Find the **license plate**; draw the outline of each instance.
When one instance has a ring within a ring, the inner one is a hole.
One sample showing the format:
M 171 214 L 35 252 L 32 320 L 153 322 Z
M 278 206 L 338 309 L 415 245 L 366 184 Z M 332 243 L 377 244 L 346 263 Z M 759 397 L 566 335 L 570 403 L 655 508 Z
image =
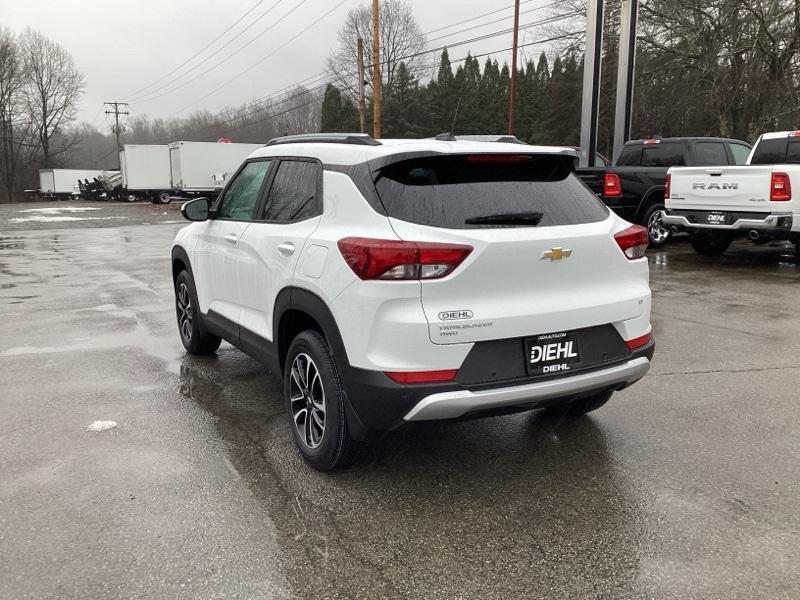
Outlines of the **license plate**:
M 539 375 L 557 373 L 571 370 L 573 366 L 580 362 L 580 354 L 578 342 L 578 335 L 574 333 L 551 333 L 527 339 L 525 345 L 525 358 L 529 375 Z
M 708 213 L 707 216 L 707 223 L 710 224 L 720 225 L 726 223 L 726 215 L 723 213 Z

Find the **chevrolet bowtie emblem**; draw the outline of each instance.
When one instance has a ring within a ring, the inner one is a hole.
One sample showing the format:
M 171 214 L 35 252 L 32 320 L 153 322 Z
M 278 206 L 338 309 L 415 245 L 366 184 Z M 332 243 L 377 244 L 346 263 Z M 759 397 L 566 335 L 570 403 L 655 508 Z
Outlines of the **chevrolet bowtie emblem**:
M 572 249 L 565 249 L 561 247 L 554 247 L 549 250 L 542 253 L 540 260 L 548 259 L 552 262 L 555 261 L 559 261 L 565 258 L 569 258 L 572 253 Z

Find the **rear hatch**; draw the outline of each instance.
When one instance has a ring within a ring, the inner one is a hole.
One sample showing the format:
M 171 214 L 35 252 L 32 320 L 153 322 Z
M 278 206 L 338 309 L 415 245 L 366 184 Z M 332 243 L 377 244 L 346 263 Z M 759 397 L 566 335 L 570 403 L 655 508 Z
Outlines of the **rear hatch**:
M 692 167 L 674 168 L 669 171 L 671 178 L 670 196 L 665 203 L 668 210 L 725 211 L 760 213 L 780 212 L 786 210 L 788 202 L 770 202 L 770 191 L 773 169 L 771 165 L 753 166 L 703 167 Z
M 571 157 L 556 155 L 479 154 L 475 155 L 445 155 L 404 160 L 382 169 L 375 186 L 398 236 L 404 240 L 441 242 L 470 245 L 474 250 L 450 276 L 421 282 L 421 298 L 432 341 L 440 345 L 533 336 L 619 322 L 640 317 L 649 306 L 648 270 L 646 260 L 628 261 L 612 236 L 624 227 L 572 172 Z

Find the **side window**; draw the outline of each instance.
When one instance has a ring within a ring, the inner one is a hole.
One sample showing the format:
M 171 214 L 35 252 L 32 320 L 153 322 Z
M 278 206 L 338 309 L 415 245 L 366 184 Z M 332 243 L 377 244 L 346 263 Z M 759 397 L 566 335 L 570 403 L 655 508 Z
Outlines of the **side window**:
M 636 166 L 640 164 L 642 145 L 630 145 L 628 146 L 624 146 L 617 160 L 617 166 Z
M 258 202 L 262 186 L 273 161 L 266 160 L 247 163 L 227 188 L 217 208 L 217 219 L 248 220 L 252 219 L 253 212 Z
M 662 143 L 660 144 L 647 145 L 643 147 L 642 154 L 641 166 L 658 167 L 685 166 L 682 143 Z
M 320 203 L 317 196 L 318 188 L 318 179 L 321 167 L 319 163 L 307 161 L 283 160 L 280 164 L 273 180 L 267 201 L 263 220 L 271 222 L 289 223 L 305 220 L 321 214 Z
M 745 165 L 752 149 L 742 144 L 732 143 L 729 146 L 731 151 L 733 155 L 735 165 Z
M 720 142 L 699 142 L 695 144 L 695 166 L 720 166 L 728 164 L 728 159 L 725 150 L 724 143 Z

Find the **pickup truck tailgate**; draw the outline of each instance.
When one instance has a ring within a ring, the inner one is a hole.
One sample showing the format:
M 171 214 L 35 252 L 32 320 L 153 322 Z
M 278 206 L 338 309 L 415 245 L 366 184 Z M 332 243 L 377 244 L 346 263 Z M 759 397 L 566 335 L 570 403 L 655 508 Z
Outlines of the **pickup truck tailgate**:
M 671 179 L 671 193 L 665 204 L 668 210 L 708 210 L 770 213 L 779 210 L 791 210 L 788 206 L 792 202 L 770 202 L 771 179 L 774 167 L 770 165 L 759 166 L 693 167 L 672 168 L 669 172 Z

